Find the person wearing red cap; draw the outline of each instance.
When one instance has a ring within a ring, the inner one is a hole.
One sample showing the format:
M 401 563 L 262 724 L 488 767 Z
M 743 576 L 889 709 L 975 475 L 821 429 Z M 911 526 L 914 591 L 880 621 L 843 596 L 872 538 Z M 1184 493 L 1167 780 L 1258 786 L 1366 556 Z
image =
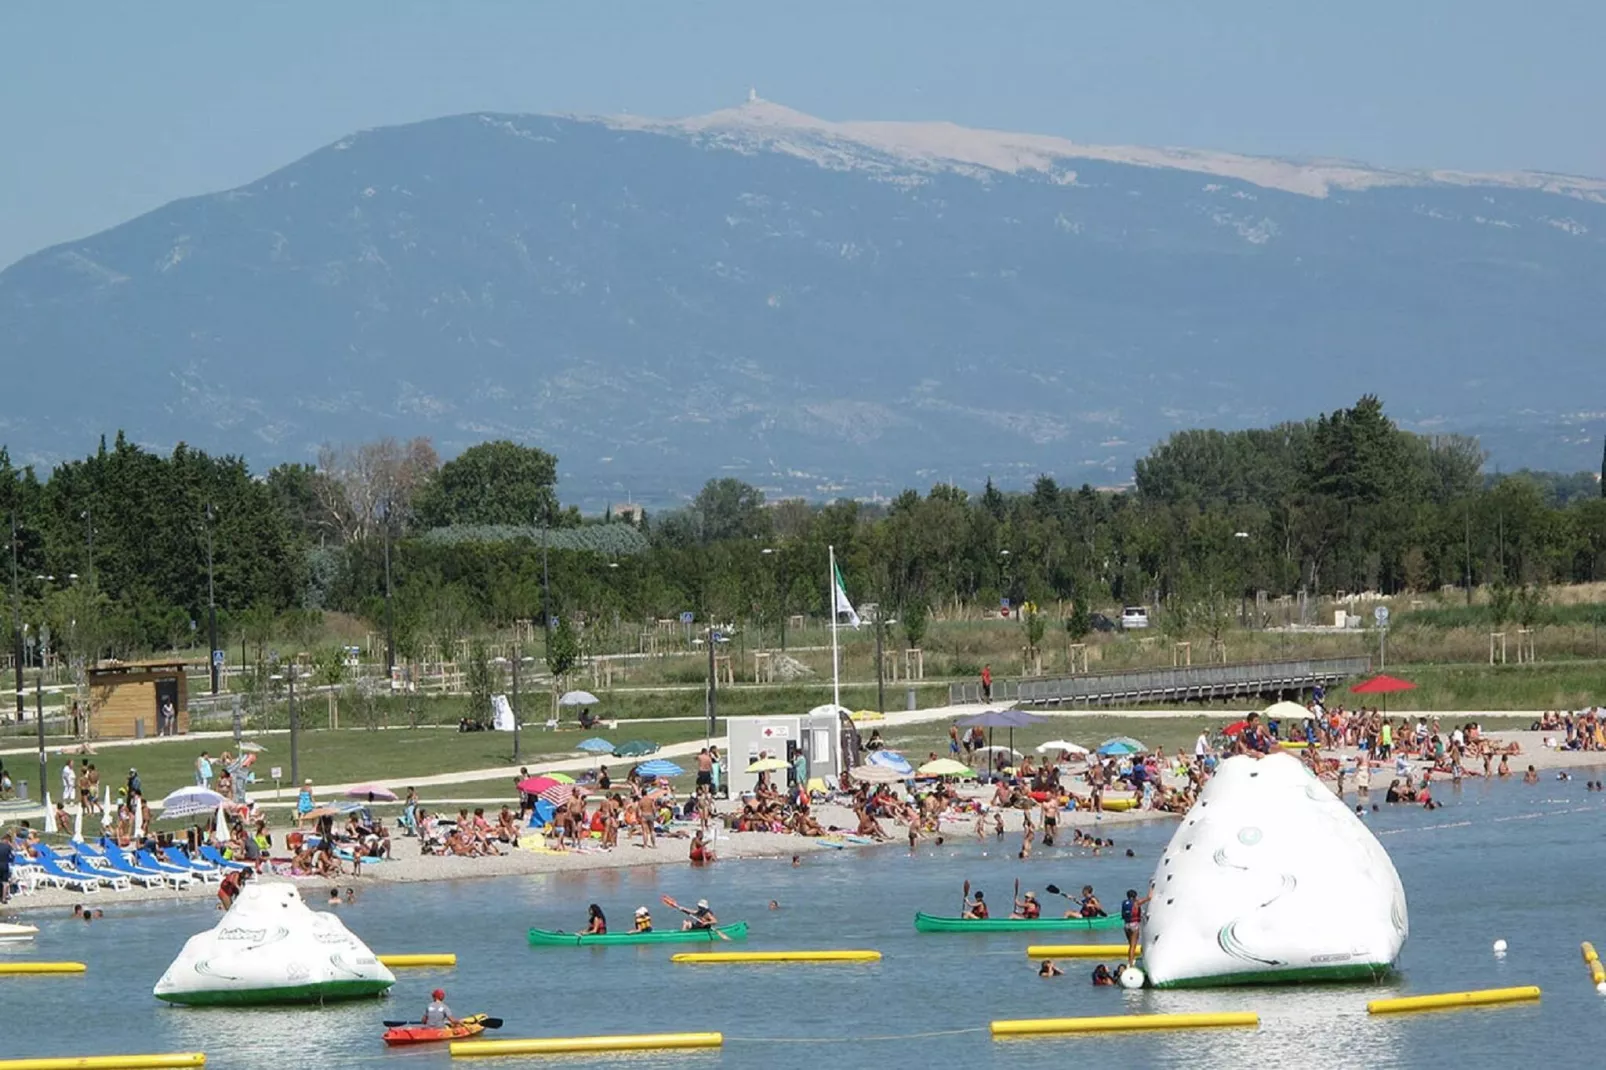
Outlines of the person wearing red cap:
M 445 992 L 441 989 L 435 989 L 431 995 L 432 1001 L 428 1006 L 423 1016 L 422 1023 L 427 1028 L 444 1028 L 448 1026 L 455 1027 L 462 1023 L 453 1015 L 449 1007 L 445 1002 Z

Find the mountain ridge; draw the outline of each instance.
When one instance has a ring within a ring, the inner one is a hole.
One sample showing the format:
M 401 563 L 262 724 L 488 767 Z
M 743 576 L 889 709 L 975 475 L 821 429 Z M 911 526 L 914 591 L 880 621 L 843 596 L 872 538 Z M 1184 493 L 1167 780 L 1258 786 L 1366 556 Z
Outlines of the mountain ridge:
M 683 120 L 476 113 L 356 132 L 237 189 L 183 199 L 88 238 L 43 250 L 0 272 L 0 346 L 41 363 L 45 404 L 0 407 L 0 436 L 21 457 L 71 457 L 117 425 L 154 447 L 181 439 L 261 460 L 309 459 L 320 441 L 429 434 L 447 454 L 488 437 L 511 437 L 552 449 L 581 501 L 680 499 L 713 475 L 737 474 L 776 493 L 886 495 L 925 481 L 1021 483 L 1042 471 L 1068 482 L 1125 482 L 1134 456 L 1174 428 L 1212 424 L 1230 428 L 1304 417 L 1380 392 L 1405 427 L 1481 433 L 1504 467 L 1592 468 L 1599 453 L 1602 323 L 1588 312 L 1606 276 L 1606 182 L 1511 172 L 1479 185 L 1324 161 L 1318 167 L 1198 150 L 1126 150 L 943 124 L 831 123 L 756 98 L 741 107 Z

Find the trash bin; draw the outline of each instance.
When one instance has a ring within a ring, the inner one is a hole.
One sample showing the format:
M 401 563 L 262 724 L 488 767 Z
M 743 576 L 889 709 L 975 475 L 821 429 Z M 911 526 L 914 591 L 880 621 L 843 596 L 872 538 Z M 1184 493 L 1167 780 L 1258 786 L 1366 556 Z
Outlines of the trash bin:
M 917 700 L 915 688 L 911 687 L 906 689 L 906 710 L 913 711 L 917 709 Z
M 19 801 L 28 801 L 28 782 L 24 780 L 15 781 L 15 798 Z
M 143 718 L 136 718 L 134 722 L 134 739 L 145 739 L 145 730 Z

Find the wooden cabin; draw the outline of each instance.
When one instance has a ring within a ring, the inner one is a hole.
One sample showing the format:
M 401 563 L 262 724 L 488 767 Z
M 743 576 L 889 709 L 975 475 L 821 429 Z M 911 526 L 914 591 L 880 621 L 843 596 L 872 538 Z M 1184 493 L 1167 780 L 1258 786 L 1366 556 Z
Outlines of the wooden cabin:
M 88 670 L 90 713 L 89 726 L 91 737 L 99 739 L 133 738 L 183 734 L 189 730 L 187 670 L 202 666 L 179 660 L 168 659 L 133 662 L 104 662 Z

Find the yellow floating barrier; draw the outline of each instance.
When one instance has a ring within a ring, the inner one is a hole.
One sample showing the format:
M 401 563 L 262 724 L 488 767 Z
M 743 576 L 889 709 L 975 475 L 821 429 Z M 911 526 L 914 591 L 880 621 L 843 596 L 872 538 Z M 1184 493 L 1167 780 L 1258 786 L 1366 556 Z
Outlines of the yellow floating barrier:
M 76 974 L 86 972 L 87 967 L 84 963 L 68 962 L 14 961 L 16 962 L 0 962 L 0 975 Z
M 176 1068 L 205 1067 L 206 1055 L 200 1052 L 141 1055 L 36 1058 L 15 1060 L 0 1060 L 0 1070 L 167 1070 Z
M 1599 957 L 1592 943 L 1588 941 L 1581 943 L 1581 950 L 1584 962 L 1592 964 L 1599 962 Z
M 1125 958 L 1128 948 L 1123 944 L 1091 945 L 1030 945 L 1027 949 L 1027 957 L 1035 959 L 1098 959 L 1111 960 Z
M 823 950 L 819 951 L 759 951 L 680 953 L 671 956 L 672 963 L 693 964 L 787 963 L 804 962 L 870 962 L 882 960 L 881 952 L 873 950 Z
M 991 1022 L 991 1033 L 995 1037 L 1161 1030 L 1259 1026 L 1259 1014 L 1252 1012 L 1224 1012 L 1218 1013 L 1142 1014 L 1098 1017 L 1039 1019 L 995 1020 Z
M 724 1038 L 721 1032 L 650 1034 L 609 1036 L 536 1038 L 478 1041 L 461 1041 L 450 1043 L 450 1053 L 454 1058 L 492 1056 L 556 1054 L 656 1050 L 722 1048 Z
M 426 953 L 422 954 L 376 955 L 377 960 L 383 965 L 393 968 L 420 967 L 456 967 L 458 957 L 452 953 L 437 954 Z
M 1374 1000 L 1368 1002 L 1367 1009 L 1370 1014 L 1384 1014 L 1495 1005 L 1541 999 L 1541 989 L 1537 986 L 1514 987 Z

